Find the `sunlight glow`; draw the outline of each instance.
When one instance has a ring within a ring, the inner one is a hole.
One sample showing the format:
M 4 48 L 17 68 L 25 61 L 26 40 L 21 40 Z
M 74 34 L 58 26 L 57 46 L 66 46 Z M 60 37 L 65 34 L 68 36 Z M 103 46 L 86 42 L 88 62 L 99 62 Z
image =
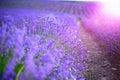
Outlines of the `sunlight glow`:
M 105 2 L 104 0 L 102 7 L 103 5 L 102 9 L 104 13 L 105 11 L 105 13 L 110 15 L 113 16 L 120 16 L 120 1 L 118 0 L 108 0 L 110 1 L 107 0 Z

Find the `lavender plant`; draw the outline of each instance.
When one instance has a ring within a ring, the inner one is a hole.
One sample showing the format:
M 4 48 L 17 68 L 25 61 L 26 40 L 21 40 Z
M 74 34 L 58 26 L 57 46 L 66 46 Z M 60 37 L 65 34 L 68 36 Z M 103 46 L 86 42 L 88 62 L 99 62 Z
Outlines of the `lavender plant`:
M 39 16 L 35 17 L 14 15 L 2 15 L 3 19 L 1 21 L 0 26 L 1 24 L 0 31 L 1 35 L 0 36 L 1 37 L 0 42 L 0 55 L 3 56 L 9 56 L 6 63 L 4 63 L 4 70 L 2 66 L 2 69 L 0 79 L 5 80 L 14 80 L 12 79 L 19 80 L 74 80 L 78 79 L 80 80 L 84 80 L 84 76 L 83 76 L 82 72 L 85 68 L 85 62 L 84 57 L 86 57 L 85 51 L 82 48 L 81 44 L 79 40 L 79 30 L 75 22 L 76 21 L 73 21 L 71 16 L 64 15 L 62 19 L 60 15 L 51 14 L 49 15 Z M 12 53 L 8 55 L 7 52 L 11 51 Z M 3 60 L 0 59 L 1 61 L 5 61 Z M 2 65 L 1 62 L 0 65 Z

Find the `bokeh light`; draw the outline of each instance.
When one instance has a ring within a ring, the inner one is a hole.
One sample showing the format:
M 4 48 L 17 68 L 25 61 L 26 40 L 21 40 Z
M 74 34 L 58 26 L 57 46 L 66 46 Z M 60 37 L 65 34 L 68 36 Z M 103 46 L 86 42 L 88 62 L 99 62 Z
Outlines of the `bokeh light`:
M 116 17 L 117 16 L 118 17 L 119 16 L 120 18 L 120 0 L 104 0 L 106 1 L 102 1 L 102 8 L 103 12 L 107 14 L 108 15 Z

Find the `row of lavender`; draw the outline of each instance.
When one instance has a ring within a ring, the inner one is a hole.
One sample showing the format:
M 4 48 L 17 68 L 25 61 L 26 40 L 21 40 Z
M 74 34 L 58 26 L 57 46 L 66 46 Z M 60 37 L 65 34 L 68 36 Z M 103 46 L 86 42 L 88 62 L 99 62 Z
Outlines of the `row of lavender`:
M 0 79 L 5 80 L 14 80 L 12 79 L 18 80 L 16 79 L 23 80 L 45 80 L 43 79 L 50 80 L 76 80 L 74 79 L 84 80 L 83 72 L 86 67 L 85 66 L 85 62 L 83 58 L 87 56 L 82 48 L 82 46 L 79 37 L 79 30 L 76 24 L 76 18 L 71 16 L 63 15 L 59 14 L 57 15 L 53 14 L 39 15 L 35 16 L 20 15 L 20 13 L 17 13 L 13 15 L 11 14 L 5 14 L 0 15 L 1 19 L 0 20 L 0 67 Z

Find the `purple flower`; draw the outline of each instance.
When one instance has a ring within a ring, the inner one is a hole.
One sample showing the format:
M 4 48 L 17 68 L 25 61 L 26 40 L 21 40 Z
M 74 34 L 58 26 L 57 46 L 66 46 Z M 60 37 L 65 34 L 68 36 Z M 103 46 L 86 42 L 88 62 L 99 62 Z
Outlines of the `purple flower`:
M 7 79 L 8 80 L 13 79 L 14 76 L 15 78 L 15 74 L 13 70 L 13 69 L 16 63 L 17 62 L 21 62 L 22 60 L 25 64 L 24 69 L 24 71 L 20 73 L 19 79 L 28 80 L 32 79 L 32 80 L 36 79 L 37 80 L 42 80 L 47 79 L 52 80 L 61 79 L 59 80 L 70 79 L 77 79 L 77 74 L 79 74 L 79 70 L 83 70 L 87 67 L 85 67 L 84 58 L 87 56 L 85 56 L 81 46 L 78 44 L 82 44 L 79 41 L 79 35 L 78 37 L 79 31 L 79 30 L 76 26 L 75 19 L 76 21 L 76 18 L 65 15 L 62 16 L 59 14 L 54 13 L 54 14 L 47 15 L 49 14 L 42 15 L 41 13 L 40 17 L 31 16 L 23 15 L 26 17 L 14 15 L 14 19 L 12 19 L 8 26 L 8 24 L 2 25 L 6 27 L 0 30 L 2 34 L 2 39 L 0 45 L 3 45 L 4 42 L 5 46 L 8 49 L 12 49 L 13 51 L 12 57 L 9 58 L 13 60 L 10 60 L 6 67 L 4 72 L 3 79 Z M 8 29 L 9 29 L 7 33 L 5 31 L 7 27 Z M 7 39 L 5 44 L 4 38 L 8 38 Z M 19 24 L 21 25 L 19 27 L 18 23 Z M 23 19 L 19 18 L 22 17 Z M 11 17 L 6 17 L 9 18 Z M 78 59 L 78 63 L 77 61 Z

